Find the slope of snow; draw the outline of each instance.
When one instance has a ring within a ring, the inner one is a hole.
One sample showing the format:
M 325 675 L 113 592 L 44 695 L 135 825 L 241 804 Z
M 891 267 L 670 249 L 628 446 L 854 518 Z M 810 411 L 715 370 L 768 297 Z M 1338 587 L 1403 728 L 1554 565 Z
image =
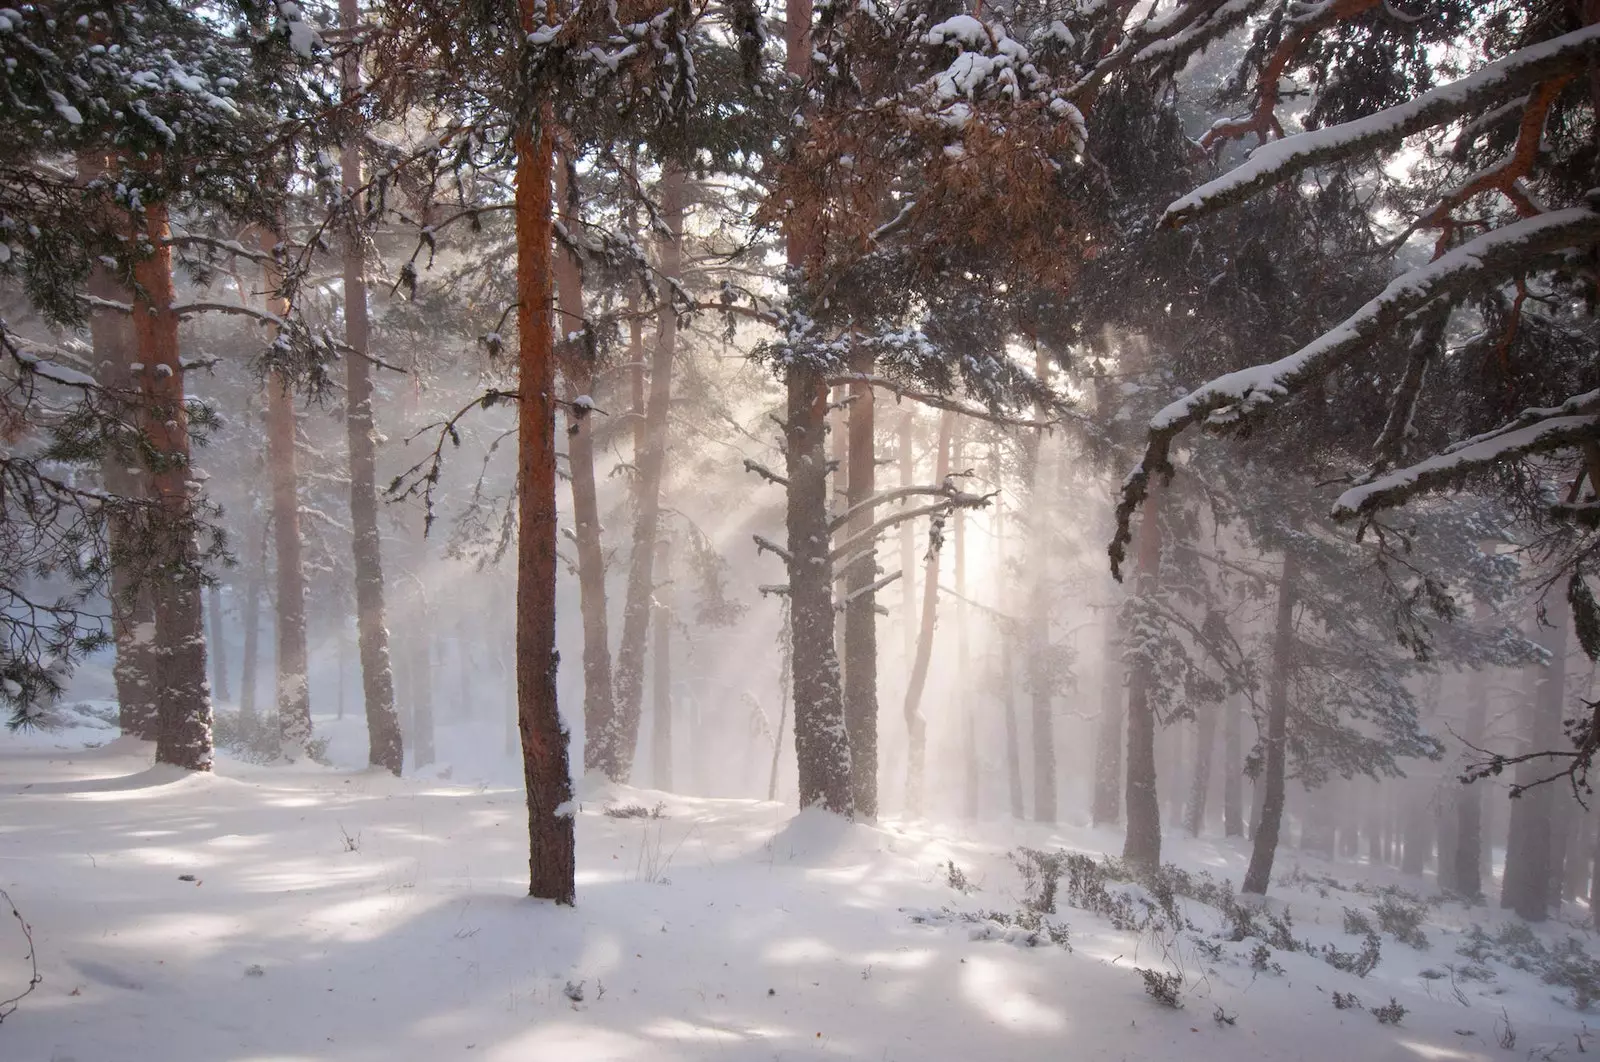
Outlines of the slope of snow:
M 579 816 L 579 906 L 566 910 L 525 899 L 526 842 L 520 792 L 305 766 L 260 768 L 222 760 L 214 777 L 151 770 L 147 747 L 129 741 L 78 751 L 0 736 L 0 881 L 32 925 L 44 982 L 0 1028 L 0 1057 L 9 1062 L 351 1062 L 849 1059 L 875 1060 L 1239 1058 L 1405 1060 L 1519 1059 L 1538 1044 L 1576 1054 L 1584 1017 L 1529 976 L 1507 970 L 1494 983 L 1465 985 L 1466 1006 L 1419 971 L 1457 960 L 1454 931 L 1500 914 L 1449 906 L 1433 910 L 1428 953 L 1385 940 L 1380 966 L 1364 981 L 1303 954 L 1277 953 L 1283 973 L 1257 973 L 1229 942 L 1219 960 L 1112 927 L 1096 915 L 1061 907 L 1074 949 L 1021 946 L 1020 937 L 984 927 L 978 911 L 1016 911 L 1022 886 L 1005 853 L 1017 844 L 1100 853 L 1121 844 L 1114 832 L 1015 825 L 853 824 L 764 802 L 699 799 L 589 785 Z M 1342 931 L 1340 908 L 1364 900 L 1304 877 L 1273 890 L 1303 936 L 1356 946 Z M 1172 841 L 1178 863 L 1238 880 L 1245 853 L 1233 844 Z M 1133 967 L 1178 968 L 1187 973 L 1182 1010 L 1154 1004 Z M 1410 1011 L 1398 1026 L 1377 1024 L 1369 1010 L 1334 1010 L 1331 992 L 1354 992 L 1370 1008 L 1394 996 Z M 25 978 L 19 936 L 0 936 L 0 999 Z M 1520 1037 L 1514 1054 L 1495 1044 L 1502 1007 Z M 952 860 L 982 891 L 952 889 L 945 865 Z M 660 808 L 660 817 L 609 818 L 604 807 Z M 1352 879 L 1362 867 L 1306 865 L 1306 871 Z M 1202 938 L 1208 908 L 1190 909 Z M 1212 1020 L 1219 1005 L 1237 1024 Z

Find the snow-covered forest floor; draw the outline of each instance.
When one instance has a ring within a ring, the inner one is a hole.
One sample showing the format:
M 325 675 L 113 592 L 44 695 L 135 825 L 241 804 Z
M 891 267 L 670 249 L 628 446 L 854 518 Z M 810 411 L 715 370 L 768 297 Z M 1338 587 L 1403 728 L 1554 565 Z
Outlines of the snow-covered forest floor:
M 768 802 L 696 799 L 642 790 L 586 789 L 578 822 L 578 908 L 564 910 L 525 899 L 527 837 L 520 789 L 411 779 L 308 765 L 260 767 L 223 758 L 215 776 L 150 768 L 148 748 L 122 740 L 84 750 L 81 730 L 0 740 L 0 881 L 32 928 L 42 983 L 0 1027 L 0 1057 L 9 1062 L 299 1062 L 767 1059 L 958 1060 L 1212 1058 L 1420 1060 L 1570 1058 L 1600 1048 L 1568 987 L 1544 982 L 1536 967 L 1581 983 L 1593 966 L 1549 956 L 1584 930 L 1552 923 L 1523 938 L 1497 908 L 1425 904 L 1418 949 L 1382 930 L 1375 906 L 1401 924 L 1416 907 L 1386 885 L 1428 897 L 1432 882 L 1281 853 L 1271 900 L 1243 941 L 1200 872 L 1238 882 L 1247 852 L 1242 844 L 1168 838 L 1168 858 L 1192 874 L 1176 907 L 1192 928 L 1177 928 L 1151 892 L 1091 875 L 1060 879 L 1055 913 L 1036 923 L 1014 850 L 1117 852 L 1119 833 L 999 822 L 848 824 Z M 1302 949 L 1333 945 L 1341 962 L 1359 964 L 1365 936 L 1346 932 L 1344 908 L 1365 915 L 1381 938 L 1379 963 L 1363 978 Z M 0 930 L 0 999 L 26 981 L 25 943 L 8 917 Z M 1183 976 L 1175 1010 L 1149 996 L 1138 967 Z M 1405 1014 L 1386 1025 L 1373 1012 L 1394 999 Z M 1468 940 L 1476 922 L 1495 942 Z M 1071 951 L 1049 938 L 1064 925 Z M 1362 1004 L 1338 1010 L 1334 993 Z

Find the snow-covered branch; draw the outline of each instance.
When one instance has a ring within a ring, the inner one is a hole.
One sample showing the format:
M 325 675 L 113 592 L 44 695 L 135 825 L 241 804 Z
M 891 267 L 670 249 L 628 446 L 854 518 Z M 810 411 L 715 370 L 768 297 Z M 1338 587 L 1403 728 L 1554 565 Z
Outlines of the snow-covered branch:
M 1235 430 L 1263 409 L 1297 393 L 1305 385 L 1328 374 L 1436 299 L 1451 299 L 1481 285 L 1527 268 L 1555 252 L 1600 241 L 1600 213 L 1585 206 L 1554 212 L 1492 230 L 1433 261 L 1396 278 L 1378 295 L 1333 329 L 1286 358 L 1230 373 L 1211 381 L 1161 410 L 1149 422 L 1145 455 L 1124 481 L 1117 511 L 1117 525 L 1109 551 L 1113 573 L 1118 578 L 1131 536 L 1131 516 L 1145 498 L 1151 474 L 1171 475 L 1169 455 L 1172 442 L 1185 428 L 1202 421 L 1219 430 Z
M 793 565 L 793 555 L 787 550 L 761 535 L 757 534 L 752 536 L 758 551 L 758 555 L 763 552 L 771 552 L 782 560 L 786 566 Z
M 1243 164 L 1167 206 L 1162 223 L 1178 226 L 1198 216 L 1247 200 L 1259 190 L 1290 178 L 1310 168 L 1398 144 L 1407 136 L 1489 109 L 1508 97 L 1530 94 L 1543 80 L 1583 69 L 1600 51 L 1600 24 L 1595 24 L 1519 51 L 1458 80 L 1425 93 L 1412 100 L 1353 121 L 1284 138 L 1258 147 Z
M 1469 440 L 1433 457 L 1346 491 L 1336 501 L 1332 514 L 1336 520 L 1346 520 L 1398 505 L 1416 494 L 1457 483 L 1468 473 L 1522 456 L 1568 448 L 1600 437 L 1600 417 L 1588 415 L 1558 417 L 1529 426 L 1495 432 Z
M 753 473 L 767 481 L 784 487 L 788 487 L 788 480 L 768 467 L 750 458 L 746 458 L 743 463 L 746 471 Z

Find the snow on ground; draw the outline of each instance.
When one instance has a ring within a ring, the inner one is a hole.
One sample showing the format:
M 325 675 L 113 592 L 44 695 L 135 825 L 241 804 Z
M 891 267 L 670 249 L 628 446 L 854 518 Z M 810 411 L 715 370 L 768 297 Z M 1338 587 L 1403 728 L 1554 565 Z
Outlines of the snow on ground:
M 1281 973 L 1250 968 L 1253 941 L 1223 942 L 1217 959 L 1197 945 L 1218 928 L 1214 909 L 1188 904 L 1196 929 L 1163 942 L 1158 933 L 1118 932 L 1101 916 L 1061 906 L 1073 949 L 1025 945 L 975 912 L 1019 910 L 1023 885 L 1006 852 L 1017 845 L 1114 852 L 1121 840 L 1112 832 L 993 823 L 852 825 L 774 804 L 589 787 L 579 819 L 579 906 L 566 910 L 526 899 L 525 815 L 517 789 L 383 776 L 307 765 L 259 767 L 223 759 L 214 777 L 151 769 L 149 747 L 121 740 L 85 751 L 81 732 L 0 738 L 0 880 L 32 927 L 44 981 L 0 1027 L 4 1062 L 356 1062 L 674 1060 L 1271 1059 L 1449 1060 L 1559 1058 L 1595 1048 L 1566 992 L 1503 965 L 1489 983 L 1419 977 L 1467 962 L 1455 950 L 1469 924 L 1502 925 L 1500 912 L 1447 905 L 1430 910 L 1427 952 L 1384 938 L 1379 966 L 1364 980 L 1304 953 L 1273 952 Z M 1296 883 L 1275 885 L 1272 910 L 1291 909 L 1296 934 L 1355 952 L 1361 940 L 1343 933 L 1341 909 L 1374 901 L 1312 879 L 1325 874 L 1350 883 L 1364 867 L 1303 863 Z M 1231 844 L 1168 841 L 1180 865 L 1239 880 L 1245 853 Z M 1182 1009 L 1163 1008 L 1147 996 L 1134 966 L 1184 970 Z M 0 999 L 25 979 L 20 936 L 0 924 Z M 1393 996 L 1408 1010 L 1399 1025 L 1379 1025 L 1370 1010 Z M 966 894 L 950 886 L 950 860 L 980 889 Z M 661 817 L 613 818 L 603 810 L 632 804 Z M 1366 1009 L 1335 1010 L 1332 992 L 1355 993 Z M 1496 1042 L 1507 1019 L 1518 1035 L 1511 1051 Z M 1552 944 L 1570 930 L 1560 925 L 1539 930 Z

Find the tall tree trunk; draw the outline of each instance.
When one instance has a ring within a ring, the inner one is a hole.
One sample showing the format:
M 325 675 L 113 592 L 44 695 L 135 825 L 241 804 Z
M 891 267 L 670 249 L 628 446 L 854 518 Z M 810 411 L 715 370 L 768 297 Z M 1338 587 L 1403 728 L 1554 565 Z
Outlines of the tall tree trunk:
M 955 691 L 962 718 L 964 734 L 963 765 L 963 814 L 966 819 L 975 820 L 979 817 L 981 771 L 975 698 L 971 697 L 968 677 L 971 673 L 971 660 L 968 625 L 966 565 L 966 509 L 958 508 L 953 512 L 954 579 L 956 620 L 958 676 Z M 961 470 L 964 449 L 962 440 L 958 439 L 954 445 L 953 466 Z
M 1207 799 L 1209 794 L 1214 750 L 1218 719 L 1224 708 L 1219 704 L 1206 704 L 1199 707 L 1198 728 L 1190 793 L 1185 811 L 1185 826 L 1190 837 L 1198 837 L 1204 826 Z
M 207 589 L 207 609 L 209 616 L 210 639 L 209 645 L 212 668 L 213 697 L 226 701 L 232 699 L 227 661 L 224 613 L 220 582 L 212 582 Z
M 797 363 L 788 370 L 786 435 L 788 492 L 787 543 L 789 555 L 792 689 L 794 698 L 794 726 L 802 808 L 817 805 L 847 816 L 853 814 L 851 761 L 834 639 L 834 617 L 828 524 L 825 419 L 828 391 L 820 375 L 809 365 Z
M 673 708 L 671 690 L 671 625 L 672 611 L 664 599 L 664 586 L 669 582 L 670 541 L 662 537 L 657 544 L 656 570 L 665 585 L 656 592 L 652 620 L 652 713 L 653 729 L 652 752 L 652 781 L 655 788 L 665 791 L 673 790 Z
M 395 704 L 386 619 L 376 492 L 376 460 L 373 417 L 371 370 L 367 357 L 369 326 L 363 250 L 353 218 L 343 254 L 346 342 L 353 352 L 346 356 L 346 420 L 350 468 L 350 501 L 354 539 L 353 551 L 359 646 L 369 743 L 369 764 L 400 774 L 403 767 L 403 746 Z M 352 211 L 356 209 L 362 183 L 359 145 L 351 138 L 341 152 L 343 190 Z M 344 98 L 353 99 L 360 91 L 361 72 L 353 49 L 341 68 Z M 341 21 L 348 29 L 360 25 L 359 0 L 340 0 Z
M 821 367 L 804 354 L 792 361 L 785 371 L 787 399 L 784 431 L 788 485 L 786 523 L 790 597 L 791 665 L 800 807 L 818 806 L 848 817 L 853 815 L 851 758 L 844 713 L 839 664 L 834 643 L 833 576 L 828 527 L 828 468 L 826 442 L 828 388 Z M 812 0 L 789 0 L 786 13 L 788 70 L 802 79 L 810 72 Z M 809 284 L 803 272 L 820 258 L 811 233 L 796 230 L 786 233 L 787 261 L 798 285 Z
M 309 692 L 305 578 L 300 527 L 296 443 L 296 414 L 290 380 L 273 371 L 265 381 L 268 460 L 272 494 L 272 521 L 276 562 L 276 686 L 280 750 L 292 759 L 304 754 L 313 735 Z M 275 266 L 268 266 L 265 279 L 271 309 L 280 316 L 288 314 L 288 303 L 277 294 L 282 279 Z M 271 252 L 277 238 L 263 234 L 262 249 Z
M 305 597 L 305 579 L 302 558 L 295 446 L 295 414 L 288 382 L 274 372 L 266 379 L 269 464 L 271 468 L 273 524 L 276 564 L 276 694 L 281 748 L 290 757 L 302 756 L 312 735 L 309 689 Z
M 515 200 L 519 351 L 517 607 L 516 611 L 518 716 L 529 817 L 530 895 L 570 905 L 575 902 L 575 835 L 567 731 L 558 711 L 556 632 L 556 548 L 557 534 L 553 328 L 551 291 L 552 225 L 551 178 L 553 147 L 547 113 L 541 117 L 538 134 L 525 122 L 515 132 L 516 155 Z M 543 20 L 541 0 L 520 0 L 523 28 L 531 34 Z
M 1157 789 L 1155 750 L 1156 719 L 1152 696 L 1156 679 L 1152 663 L 1141 654 L 1132 663 L 1128 691 L 1126 783 L 1125 793 L 1126 829 L 1123 859 L 1131 864 L 1153 869 L 1160 866 L 1161 842 L 1160 811 Z M 1161 559 L 1161 509 L 1165 499 L 1166 487 L 1158 481 L 1151 488 L 1140 525 L 1135 588 L 1140 598 L 1149 600 L 1158 590 Z
M 173 539 L 167 545 L 169 566 L 152 592 L 156 627 L 155 641 L 160 679 L 156 762 L 207 772 L 213 765 L 212 707 L 209 692 L 201 594 L 202 572 L 195 527 L 196 515 L 190 489 L 190 447 L 182 362 L 180 357 L 167 208 L 163 201 L 145 205 L 141 236 L 150 250 L 134 265 L 133 325 L 141 371 L 137 374 L 144 414 L 143 432 L 151 448 L 149 483 L 161 514 L 159 530 Z
M 844 560 L 844 710 L 851 756 L 853 802 L 856 814 L 872 819 L 878 815 L 878 787 L 877 610 L 876 595 L 870 588 L 876 580 L 878 567 L 875 543 L 869 541 L 853 556 Z M 866 532 L 874 522 L 874 509 L 864 504 L 876 493 L 875 397 L 870 384 L 856 383 L 850 385 L 852 400 L 848 408 L 847 512 L 863 506 L 844 527 L 845 541 Z M 868 351 L 856 354 L 850 367 L 854 373 L 871 374 L 874 358 Z
M 1121 796 L 1124 783 L 1123 767 L 1124 673 L 1121 663 L 1122 645 L 1120 604 L 1113 604 L 1107 611 L 1101 662 L 1103 673 L 1101 693 L 1101 713 L 1096 725 L 1096 746 L 1091 813 L 1092 823 L 1097 826 L 1116 823 L 1121 818 Z
M 1298 575 L 1298 556 L 1292 543 L 1285 551 L 1275 617 L 1272 668 L 1268 681 L 1268 722 L 1263 769 L 1260 783 L 1263 787 L 1261 810 L 1254 833 L 1252 854 L 1241 891 L 1261 895 L 1267 891 L 1284 813 L 1289 687 L 1293 663 L 1295 594 Z
M 1554 784 L 1535 785 L 1511 804 L 1501 904 L 1528 921 L 1543 921 L 1549 917 L 1549 889 L 1554 842 L 1554 799 L 1558 791 Z M 1565 689 L 1565 660 L 1570 613 L 1564 593 L 1552 593 L 1547 600 L 1546 626 L 1540 625 L 1535 639 L 1549 655 L 1549 662 L 1529 675 L 1535 680 L 1523 714 L 1522 733 L 1529 749 L 1538 752 L 1562 747 L 1561 723 Z M 1536 760 L 1517 765 L 1515 779 L 1518 784 L 1529 785 L 1548 772 L 1548 765 Z
M 677 316 L 668 290 L 664 290 L 665 299 L 658 314 L 656 344 L 651 357 L 649 391 L 641 447 L 636 434 L 637 493 L 629 572 L 618 658 L 616 692 L 618 732 L 605 753 L 619 769 L 632 760 L 632 747 L 625 735 L 636 734 L 642 706 L 646 649 L 656 578 L 653 567 L 659 533 L 661 496 L 670 439 L 669 413 L 673 362 L 676 354 Z M 661 216 L 670 234 L 658 244 L 661 275 L 672 280 L 681 276 L 685 189 L 683 172 L 669 163 L 664 167 L 659 188 Z M 591 763 L 586 750 L 586 765 L 605 770 L 603 764 Z M 613 777 L 626 777 L 626 769 Z
M 906 693 L 904 715 L 908 736 L 907 778 L 905 800 L 907 816 L 922 815 L 926 748 L 926 722 L 920 704 L 930 666 L 937 615 L 938 581 L 940 558 L 934 535 L 930 535 L 930 544 L 925 560 L 921 614 L 916 651 Z M 950 474 L 950 449 L 957 414 L 947 411 L 941 415 L 936 458 L 935 482 L 941 485 Z M 934 516 L 935 526 L 940 522 L 940 517 Z
M 566 383 L 567 459 L 572 496 L 583 642 L 585 769 L 597 769 L 613 780 L 626 781 L 630 775 L 638 727 L 629 728 L 619 715 L 613 691 L 607 615 L 605 566 L 594 464 L 593 423 L 595 367 L 585 313 L 580 260 L 565 246 L 555 254 L 554 273 L 557 294 L 556 327 L 562 371 Z M 577 239 L 580 228 L 576 201 L 580 194 L 573 182 L 575 160 L 562 156 L 557 163 L 555 177 L 556 208 L 562 224 L 571 239 Z M 648 541 L 642 547 L 648 552 L 654 545 Z
M 1224 815 L 1224 836 L 1229 837 L 1243 836 L 1244 831 L 1243 798 L 1243 753 L 1242 746 L 1243 712 L 1239 697 L 1235 695 L 1229 697 L 1224 710 L 1224 770 L 1223 793 Z
M 137 551 L 139 532 L 136 519 L 117 518 L 110 521 L 107 530 L 112 563 L 111 582 L 112 633 L 116 652 L 113 674 L 119 705 L 119 725 L 124 734 L 144 740 L 156 740 L 158 730 L 159 659 L 155 652 L 156 619 L 153 602 L 153 579 L 135 573 L 129 554 Z M 106 387 L 129 391 L 139 385 L 131 367 L 139 358 L 131 316 L 109 308 L 97 308 L 89 314 L 95 364 Z M 138 502 L 148 497 L 147 487 L 141 475 L 130 470 L 127 454 L 111 453 L 102 464 L 105 489 L 115 496 Z M 110 269 L 97 264 L 89 279 L 89 293 L 109 303 L 131 301 L 128 291 L 117 283 Z M 84 178 L 99 177 L 104 169 L 97 158 L 79 159 Z
M 1047 531 L 1050 521 L 1045 499 L 1046 481 L 1042 449 L 1043 434 L 1041 430 L 1030 435 L 1027 443 L 1031 479 L 1028 548 L 1028 566 L 1033 573 L 1028 600 L 1028 683 L 1031 701 L 1034 807 L 1034 821 L 1053 824 L 1057 818 L 1058 803 L 1054 722 L 1054 685 L 1047 657 L 1050 650 L 1049 590 L 1045 574 L 1048 570 L 1049 538 Z M 1048 358 L 1042 347 L 1036 351 L 1036 373 L 1041 384 L 1048 379 Z M 1040 405 L 1036 407 L 1036 417 L 1042 421 L 1047 411 Z

